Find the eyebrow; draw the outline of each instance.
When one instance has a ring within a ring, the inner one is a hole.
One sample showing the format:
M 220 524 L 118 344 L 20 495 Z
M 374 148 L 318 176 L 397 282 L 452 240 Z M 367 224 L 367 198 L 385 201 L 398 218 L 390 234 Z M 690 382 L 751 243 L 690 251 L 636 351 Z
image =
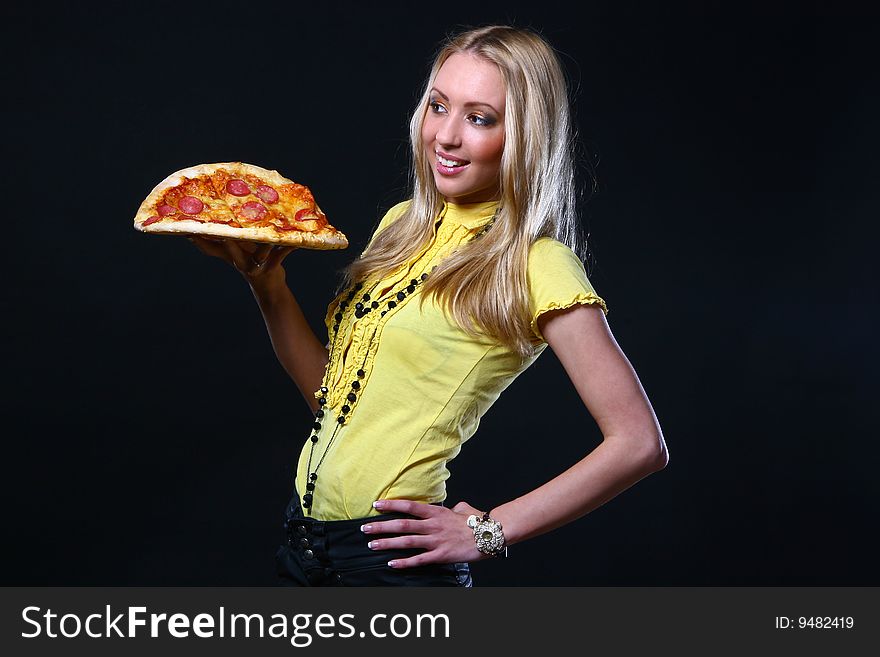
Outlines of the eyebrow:
M 497 114 L 501 113 L 489 104 L 481 102 L 468 102 L 464 103 L 464 107 L 469 107 L 482 106 L 486 107 L 490 109 Z M 441 91 L 435 87 L 432 87 L 431 91 L 435 92 L 448 102 L 449 98 Z

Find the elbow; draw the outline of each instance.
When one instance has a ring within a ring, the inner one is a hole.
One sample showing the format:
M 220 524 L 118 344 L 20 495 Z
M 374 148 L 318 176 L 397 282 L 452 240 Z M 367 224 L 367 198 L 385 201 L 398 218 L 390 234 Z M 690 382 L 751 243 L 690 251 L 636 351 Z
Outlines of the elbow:
M 650 472 L 657 472 L 663 469 L 668 465 L 669 459 L 669 453 L 662 433 L 658 433 L 650 442 L 646 458 L 645 456 L 646 466 Z
M 664 445 L 662 449 L 657 457 L 654 462 L 654 472 L 659 471 L 663 469 L 668 465 L 669 461 L 669 456 L 668 451 Z
M 629 438 L 621 440 L 613 439 L 615 443 L 621 446 L 623 458 L 631 462 L 635 468 L 641 472 L 643 476 L 665 469 L 669 461 L 669 454 L 661 431 L 652 431 L 648 433 L 632 434 Z
M 637 460 L 646 474 L 657 472 L 665 468 L 669 461 L 669 454 L 663 436 L 661 432 L 651 433 L 649 438 L 640 440 L 637 451 L 638 455 Z

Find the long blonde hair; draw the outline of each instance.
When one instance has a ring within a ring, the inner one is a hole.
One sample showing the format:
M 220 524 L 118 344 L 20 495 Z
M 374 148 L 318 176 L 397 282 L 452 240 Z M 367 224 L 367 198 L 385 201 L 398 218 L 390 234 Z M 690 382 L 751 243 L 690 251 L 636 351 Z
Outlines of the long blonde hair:
M 585 247 L 576 215 L 576 186 L 574 174 L 575 134 L 571 121 L 568 90 L 561 65 L 553 48 L 537 33 L 517 28 L 491 25 L 448 36 L 436 55 L 423 92 L 410 121 L 412 203 L 400 217 L 378 233 L 363 254 L 341 271 L 340 290 L 367 278 L 379 279 L 399 269 L 430 242 L 433 224 L 445 201 L 437 190 L 432 171 L 433 164 L 426 155 L 421 136 L 430 90 L 441 66 L 454 53 L 471 53 L 497 65 L 506 85 L 505 140 L 500 169 L 500 200 L 493 227 L 479 239 L 466 243 L 443 259 L 423 283 L 420 304 L 432 294 L 467 334 L 475 336 L 481 331 L 525 358 L 533 356 L 536 339 L 531 331 L 527 268 L 529 248 L 539 237 L 550 236 L 568 245 L 582 260 Z

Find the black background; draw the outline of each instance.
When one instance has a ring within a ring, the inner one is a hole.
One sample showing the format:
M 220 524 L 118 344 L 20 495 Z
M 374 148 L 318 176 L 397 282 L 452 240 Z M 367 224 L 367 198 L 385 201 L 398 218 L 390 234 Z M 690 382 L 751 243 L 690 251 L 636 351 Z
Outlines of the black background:
M 577 15 L 568 3 L 503 2 L 351 5 L 322 3 L 153 3 L 146 8 L 30 3 L 4 10 L 5 231 L 3 448 L 5 585 L 271 585 L 283 506 L 292 492 L 293 470 L 311 418 L 304 401 L 275 358 L 258 309 L 239 274 L 182 239 L 136 233 L 131 222 L 140 200 L 169 172 L 198 163 L 237 160 L 261 164 L 310 186 L 328 217 L 347 233 L 353 246 L 342 252 L 297 251 L 287 261 L 288 282 L 317 332 L 339 268 L 360 251 L 385 209 L 406 197 L 407 121 L 439 40 L 457 27 L 503 22 L 538 29 L 557 47 L 574 84 L 579 135 L 598 162 L 599 191 L 581 211 L 591 238 L 590 280 L 610 305 L 609 325 L 642 380 L 664 430 L 671 457 L 669 466 L 577 522 L 513 547 L 510 558 L 473 564 L 478 585 L 880 585 L 872 528 L 877 522 L 877 266 L 873 254 L 878 202 L 876 57 L 868 50 L 876 19 L 780 6 L 757 11 L 738 3 L 627 5 L 588 2 Z M 584 456 L 602 437 L 550 349 L 501 396 L 451 467 L 447 501 L 489 508 L 532 490 Z

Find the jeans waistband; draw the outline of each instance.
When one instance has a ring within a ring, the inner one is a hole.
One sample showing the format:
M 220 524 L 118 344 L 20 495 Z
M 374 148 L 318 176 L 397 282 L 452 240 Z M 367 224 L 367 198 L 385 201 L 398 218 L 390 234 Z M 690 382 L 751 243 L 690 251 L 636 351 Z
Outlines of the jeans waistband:
M 371 538 L 360 530 L 361 525 L 368 522 L 417 517 L 410 514 L 398 512 L 380 514 L 359 518 L 339 520 L 319 520 L 304 515 L 299 496 L 295 494 L 286 507 L 284 525 L 287 540 L 276 555 L 280 575 L 299 585 L 403 585 L 418 586 L 423 585 L 472 586 L 467 563 L 435 564 L 395 571 L 386 564 L 391 559 L 405 559 L 423 552 L 425 548 L 399 548 L 371 550 L 367 544 Z M 394 533 L 382 533 L 383 538 L 400 536 Z

